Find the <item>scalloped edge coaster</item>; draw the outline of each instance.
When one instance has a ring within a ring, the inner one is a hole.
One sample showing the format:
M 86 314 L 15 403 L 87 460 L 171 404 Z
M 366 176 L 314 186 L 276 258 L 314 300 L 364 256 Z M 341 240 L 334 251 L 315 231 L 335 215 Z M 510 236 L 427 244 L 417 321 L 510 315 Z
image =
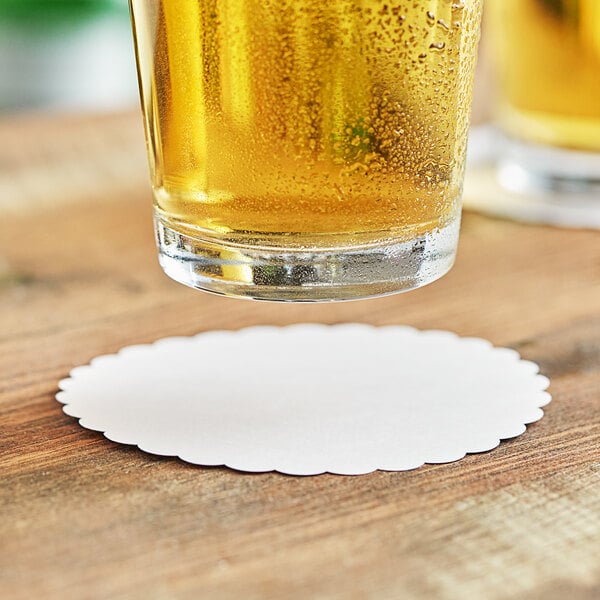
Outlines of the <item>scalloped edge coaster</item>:
M 461 337 L 446 331 L 420 331 L 409 327 L 354 324 L 332 325 L 303 324 L 284 327 L 259 326 L 236 331 L 212 331 L 189 337 L 164 338 L 152 344 L 125 347 L 116 354 L 96 357 L 89 365 L 78 367 L 59 383 L 60 391 L 56 397 L 65 413 L 79 419 L 80 426 L 101 432 L 112 441 L 134 445 L 151 454 L 174 456 L 191 463 L 208 466 L 224 465 L 241 471 L 258 472 L 276 471 L 294 475 L 314 475 L 326 472 L 353 476 L 378 470 L 397 471 L 410 470 L 427 463 L 444 463 L 497 447 L 501 440 L 518 436 L 544 415 L 541 407 L 550 402 L 549 379 L 539 373 L 538 364 L 521 359 L 516 350 L 496 347 L 484 339 Z

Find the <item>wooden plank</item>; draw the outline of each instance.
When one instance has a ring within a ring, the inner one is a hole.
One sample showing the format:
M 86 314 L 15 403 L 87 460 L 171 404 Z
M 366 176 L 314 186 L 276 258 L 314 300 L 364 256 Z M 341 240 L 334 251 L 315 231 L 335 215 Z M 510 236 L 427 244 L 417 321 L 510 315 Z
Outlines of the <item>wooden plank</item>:
M 0 218 L 0 446 L 0 590 L 5 598 L 332 598 L 591 599 L 600 596 L 600 314 L 600 248 L 598 233 L 528 226 L 466 214 L 457 264 L 449 275 L 422 290 L 376 300 L 330 305 L 277 305 L 225 299 L 187 289 L 166 279 L 156 264 L 144 157 L 138 150 L 138 116 L 98 119 L 0 123 L 0 133 L 11 138 L 15 153 L 1 155 L 0 186 L 9 199 Z M 199 468 L 112 443 L 99 434 L 81 429 L 54 401 L 58 381 L 73 367 L 126 345 L 218 328 L 234 329 L 255 324 L 308 322 L 332 323 L 351 321 L 447 329 L 514 347 L 551 377 L 553 400 L 545 418 L 520 437 L 487 454 L 470 456 L 454 464 L 424 467 L 408 473 L 375 473 L 357 478 L 329 476 L 294 478 L 275 474 L 247 475 L 220 468 Z M 50 170 L 30 158 L 39 151 L 39 131 L 53 132 Z M 84 174 L 72 193 L 67 175 L 80 165 Z M 132 180 L 115 175 L 126 155 Z M 45 184 L 24 189 L 23 182 L 36 179 L 42 171 Z M 95 163 L 84 154 L 87 146 L 104 159 Z M 37 191 L 45 186 L 50 203 Z

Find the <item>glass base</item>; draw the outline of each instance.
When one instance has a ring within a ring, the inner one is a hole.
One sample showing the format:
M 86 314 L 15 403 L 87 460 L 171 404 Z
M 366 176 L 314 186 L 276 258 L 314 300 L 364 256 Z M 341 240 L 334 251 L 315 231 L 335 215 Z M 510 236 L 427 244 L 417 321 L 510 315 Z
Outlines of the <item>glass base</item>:
M 561 195 L 565 201 L 570 197 L 577 201 L 589 198 L 597 203 L 600 190 L 600 153 L 580 151 L 525 142 L 511 138 L 503 138 L 501 149 L 502 158 L 498 165 L 498 178 L 501 185 L 509 191 L 519 193 L 543 193 Z
M 455 218 L 451 223 L 410 241 L 387 240 L 385 244 L 339 248 L 291 249 L 287 248 L 247 246 L 207 238 L 193 237 L 178 231 L 156 214 L 155 225 L 160 263 L 165 273 L 173 279 L 190 287 L 223 295 L 259 300 L 293 302 L 312 302 L 353 300 L 379 296 L 415 289 L 442 277 L 453 265 L 458 239 L 460 217 Z

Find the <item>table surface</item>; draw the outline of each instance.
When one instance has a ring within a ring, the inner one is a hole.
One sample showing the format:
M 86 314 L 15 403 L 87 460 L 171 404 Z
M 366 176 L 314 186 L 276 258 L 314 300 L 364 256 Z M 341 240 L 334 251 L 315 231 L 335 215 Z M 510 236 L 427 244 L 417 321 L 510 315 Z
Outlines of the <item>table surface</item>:
M 157 266 L 151 224 L 150 196 L 139 115 L 95 117 L 30 117 L 0 121 L 0 445 L 0 592 L 3 598 L 285 598 L 582 599 L 600 598 L 600 235 L 596 232 L 523 225 L 466 213 L 456 267 L 442 280 L 412 293 L 361 302 L 324 305 L 278 305 L 228 299 L 192 291 L 169 280 Z M 107 441 L 101 434 L 83 429 L 56 403 L 57 382 L 75 366 L 128 345 L 213 329 L 302 322 L 340 323 L 349 321 L 446 329 L 518 349 L 525 358 L 538 362 L 551 380 L 552 401 L 543 420 L 528 427 L 526 433 L 488 453 L 469 456 L 453 464 L 425 466 L 412 472 L 299 478 L 275 474 L 248 475 L 223 468 L 201 468 Z

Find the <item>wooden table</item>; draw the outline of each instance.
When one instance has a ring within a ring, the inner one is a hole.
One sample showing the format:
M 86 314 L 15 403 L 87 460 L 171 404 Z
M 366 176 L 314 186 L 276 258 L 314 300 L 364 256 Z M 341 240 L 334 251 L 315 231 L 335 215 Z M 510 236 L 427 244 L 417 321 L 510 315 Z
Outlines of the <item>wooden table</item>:
M 157 266 L 151 226 L 150 200 L 139 115 L 90 118 L 25 118 L 0 122 L 0 396 L 2 459 L 0 465 L 0 596 L 7 599 L 168 598 L 500 599 L 580 600 L 600 598 L 600 235 L 596 232 L 528 226 L 465 214 L 457 266 L 441 281 L 410 294 L 337 305 L 273 305 L 226 299 L 190 290 L 170 281 Z M 378 472 L 360 477 L 323 476 L 298 478 L 276 474 L 248 475 L 221 468 L 201 468 L 107 441 L 102 435 L 81 428 L 54 399 L 58 383 L 75 366 L 126 345 L 218 328 L 233 329 L 256 324 L 286 324 L 304 321 L 330 323 L 350 321 L 447 329 L 515 348 L 550 376 L 553 399 L 544 419 L 528 428 L 524 435 L 488 453 L 470 456 L 458 462 L 399 473 Z

